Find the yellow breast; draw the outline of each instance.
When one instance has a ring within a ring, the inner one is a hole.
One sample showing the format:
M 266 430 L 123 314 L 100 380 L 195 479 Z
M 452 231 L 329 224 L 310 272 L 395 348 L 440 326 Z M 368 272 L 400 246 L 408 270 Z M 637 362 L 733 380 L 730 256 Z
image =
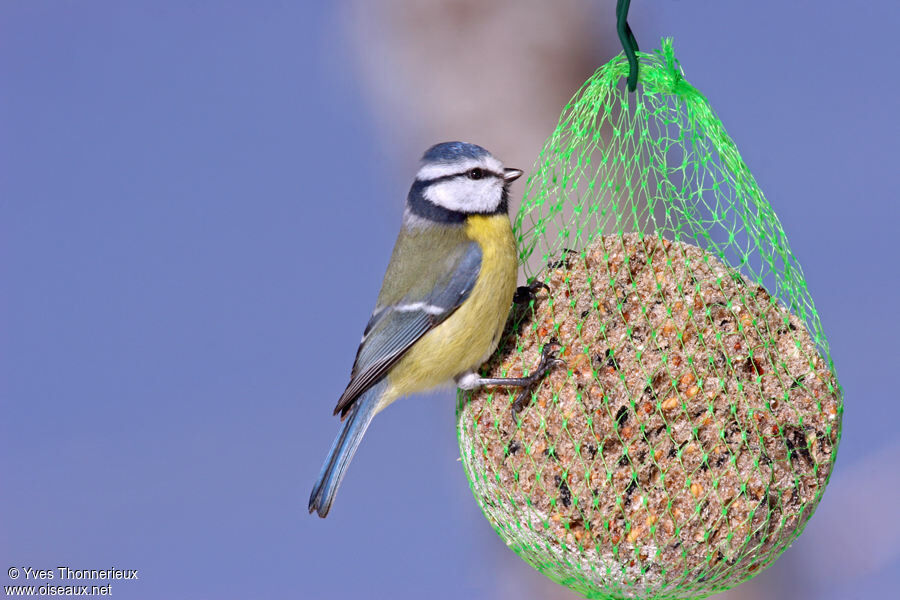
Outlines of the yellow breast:
M 384 395 L 379 410 L 397 398 L 440 385 L 460 374 L 477 368 L 487 359 L 497 346 L 508 316 L 517 282 L 517 264 L 515 244 L 508 216 L 502 215 L 473 215 L 466 220 L 466 235 L 479 244 L 482 252 L 481 270 L 468 300 L 445 321 L 421 338 L 389 373 L 390 386 Z

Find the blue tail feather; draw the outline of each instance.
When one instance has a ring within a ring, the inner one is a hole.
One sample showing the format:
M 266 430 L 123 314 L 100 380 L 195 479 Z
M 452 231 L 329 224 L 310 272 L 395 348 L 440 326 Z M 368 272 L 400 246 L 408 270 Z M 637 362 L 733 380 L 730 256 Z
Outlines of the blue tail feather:
M 346 470 L 375 414 L 378 402 L 386 386 L 386 380 L 382 379 L 358 398 L 349 410 L 342 427 L 332 445 L 309 499 L 309 512 L 317 512 L 320 517 L 326 517 L 330 509 L 336 493 L 345 475 Z

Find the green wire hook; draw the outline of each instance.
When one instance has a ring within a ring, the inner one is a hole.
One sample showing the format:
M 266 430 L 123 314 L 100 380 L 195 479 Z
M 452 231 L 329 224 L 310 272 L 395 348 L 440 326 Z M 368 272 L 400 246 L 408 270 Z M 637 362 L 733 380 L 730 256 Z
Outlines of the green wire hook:
M 639 49 L 633 33 L 627 22 L 627 17 L 630 4 L 630 0 L 618 0 L 616 9 L 617 21 L 617 31 L 630 67 L 629 75 L 627 81 L 628 90 L 633 93 L 636 88 L 639 67 L 636 53 Z

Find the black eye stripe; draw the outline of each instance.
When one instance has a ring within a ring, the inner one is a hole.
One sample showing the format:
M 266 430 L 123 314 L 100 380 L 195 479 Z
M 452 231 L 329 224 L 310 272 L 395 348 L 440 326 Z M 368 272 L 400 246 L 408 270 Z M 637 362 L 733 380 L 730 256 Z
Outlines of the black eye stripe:
M 477 169 L 481 174 L 481 179 L 490 177 L 499 178 L 503 179 L 503 175 L 483 168 L 479 168 Z M 466 173 L 461 174 L 464 175 L 468 175 L 469 172 L 476 170 L 476 169 L 471 169 Z
M 469 173 L 474 169 L 468 169 L 465 171 L 459 172 L 425 180 L 419 180 L 429 185 L 460 178 L 470 179 Z M 503 175 L 499 173 L 483 168 L 479 168 L 483 175 L 482 180 L 489 177 L 503 179 Z

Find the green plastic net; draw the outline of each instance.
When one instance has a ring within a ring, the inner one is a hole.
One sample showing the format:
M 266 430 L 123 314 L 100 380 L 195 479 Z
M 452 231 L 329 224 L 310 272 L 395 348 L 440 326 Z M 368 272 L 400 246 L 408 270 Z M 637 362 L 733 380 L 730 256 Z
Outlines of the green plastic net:
M 554 580 L 592 598 L 699 598 L 734 586 L 768 567 L 802 531 L 820 499 L 832 471 L 841 429 L 842 399 L 826 340 L 805 281 L 777 217 L 704 97 L 685 80 L 667 39 L 659 52 L 641 54 L 638 93 L 626 93 L 627 60 L 620 56 L 600 68 L 571 100 L 539 157 L 515 223 L 520 256 L 530 279 L 548 285 L 513 311 L 497 353 L 482 370 L 485 376 L 518 377 L 536 369 L 543 345 L 553 343 L 566 363 L 550 372 L 521 407 L 515 406 L 516 390 L 493 388 L 459 393 L 458 427 L 461 455 L 475 498 L 499 535 L 524 560 Z

